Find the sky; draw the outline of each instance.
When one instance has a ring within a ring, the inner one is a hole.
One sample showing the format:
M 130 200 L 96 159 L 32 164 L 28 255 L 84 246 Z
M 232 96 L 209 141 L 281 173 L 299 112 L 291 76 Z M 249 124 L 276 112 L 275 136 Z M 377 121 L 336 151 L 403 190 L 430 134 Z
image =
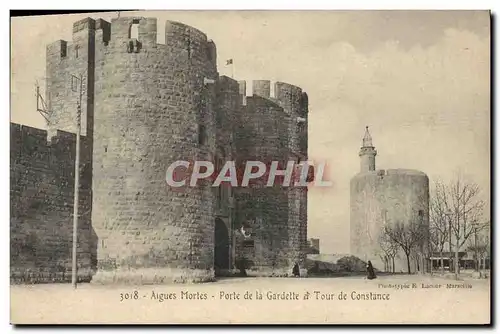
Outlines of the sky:
M 217 45 L 219 74 L 247 81 L 263 79 L 286 82 L 302 87 L 309 95 L 309 155 L 312 160 L 325 162 L 331 188 L 310 188 L 308 207 L 308 237 L 320 238 L 321 253 L 349 253 L 349 181 L 359 170 L 359 151 L 365 127 L 369 126 L 377 152 L 377 169 L 405 168 L 421 170 L 429 176 L 431 184 L 437 180 L 450 181 L 459 174 L 480 186 L 485 200 L 489 201 L 490 185 L 490 17 L 487 11 L 276 11 L 259 12 L 213 11 L 182 12 L 163 11 L 159 12 L 121 12 L 120 16 L 142 16 L 158 18 L 159 43 L 164 42 L 163 31 L 166 20 L 180 21 L 204 31 Z M 44 119 L 36 112 L 35 81 L 44 87 L 46 45 L 60 39 L 71 40 L 73 22 L 85 17 L 110 19 L 117 16 L 117 12 L 91 14 L 16 18 L 11 19 L 11 121 L 44 129 Z M 225 66 L 226 59 L 234 59 L 234 68 Z

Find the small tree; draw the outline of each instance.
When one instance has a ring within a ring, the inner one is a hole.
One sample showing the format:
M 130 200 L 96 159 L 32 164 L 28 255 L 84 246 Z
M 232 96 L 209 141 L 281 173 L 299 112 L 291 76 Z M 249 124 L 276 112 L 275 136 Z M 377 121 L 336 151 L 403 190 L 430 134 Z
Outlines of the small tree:
M 480 193 L 480 189 L 477 184 L 464 182 L 459 175 L 456 180 L 452 182 L 448 188 L 448 193 L 446 205 L 450 210 L 451 214 L 451 232 L 455 239 L 455 278 L 458 279 L 459 273 L 459 250 L 465 245 L 467 241 L 474 232 L 477 224 L 481 218 L 485 202 L 479 198 Z
M 481 242 L 484 246 L 482 250 L 482 252 L 480 252 L 480 257 L 483 261 L 483 270 L 487 271 L 486 270 L 486 258 L 491 259 L 491 241 L 490 232 L 491 234 L 490 222 L 488 222 L 482 234 Z M 481 271 L 481 267 L 480 265 L 480 269 Z
M 412 217 L 407 224 L 401 222 L 397 222 L 393 225 L 386 225 L 383 229 L 383 234 L 401 249 L 407 257 L 407 264 L 408 274 L 411 274 L 411 270 L 410 259 L 414 253 L 421 249 L 422 244 L 428 236 L 422 223 L 421 219 L 414 219 L 417 217 Z
M 431 248 L 434 249 L 440 253 L 440 265 L 442 273 L 444 273 L 444 265 L 443 254 L 445 246 L 449 238 L 449 229 L 447 216 L 446 197 L 447 196 L 445 187 L 441 182 L 437 181 L 435 184 L 433 192 L 430 199 L 430 238 L 429 238 Z M 432 258 L 432 251 L 431 256 Z
M 386 269 L 384 270 L 394 273 L 395 271 L 395 258 L 397 254 L 399 249 L 399 245 L 392 240 L 386 233 L 381 233 L 379 236 L 379 244 L 381 252 L 381 256 L 384 262 Z
M 490 222 L 482 224 L 475 224 L 474 238 L 469 239 L 468 245 L 468 250 L 474 252 L 475 256 L 475 270 L 481 272 L 481 268 L 483 261 L 485 261 L 488 256 L 490 249 L 490 240 L 489 236 L 490 228 Z M 482 269 L 486 269 L 485 262 Z

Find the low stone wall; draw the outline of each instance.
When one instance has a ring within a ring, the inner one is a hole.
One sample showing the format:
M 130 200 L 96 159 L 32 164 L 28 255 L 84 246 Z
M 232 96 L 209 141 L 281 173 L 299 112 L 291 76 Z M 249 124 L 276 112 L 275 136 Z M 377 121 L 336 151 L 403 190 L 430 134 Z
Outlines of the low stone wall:
M 60 269 L 55 271 L 44 269 L 34 270 L 30 268 L 24 269 L 15 268 L 11 270 L 10 279 L 10 284 L 29 284 L 52 283 L 70 283 L 72 280 L 72 274 L 71 270 Z M 77 283 L 89 283 L 92 279 L 93 271 L 88 268 L 83 268 L 77 272 Z
M 138 285 L 157 284 L 180 283 L 199 283 L 215 281 L 213 270 L 198 270 L 184 269 L 162 268 L 142 268 L 140 269 L 125 269 L 110 271 L 98 271 L 92 279 L 92 283 L 101 284 L 127 284 Z

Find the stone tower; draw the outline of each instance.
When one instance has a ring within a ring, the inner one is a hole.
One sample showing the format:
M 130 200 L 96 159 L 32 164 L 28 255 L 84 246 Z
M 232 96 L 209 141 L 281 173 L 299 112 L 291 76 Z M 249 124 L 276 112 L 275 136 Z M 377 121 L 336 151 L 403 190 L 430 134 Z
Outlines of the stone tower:
M 308 101 L 308 94 L 299 87 L 278 81 L 275 85 L 275 95 L 278 102 L 288 116 L 288 135 L 290 156 L 298 162 L 308 161 L 308 118 L 309 114 Z M 299 262 L 302 266 L 306 258 L 307 246 L 307 201 L 308 191 L 307 187 L 292 187 L 288 190 L 289 210 L 288 214 L 289 252 L 288 257 L 290 265 Z
M 307 243 L 307 187 L 286 188 L 260 186 L 233 189 L 231 185 L 211 187 L 209 183 L 201 182 L 195 187 L 170 188 L 165 179 L 167 168 L 175 161 L 212 161 L 218 170 L 226 160 L 242 163 L 250 160 L 287 162 L 307 160 L 307 138 L 308 96 L 300 87 L 281 82 L 275 83 L 273 95 L 269 80 L 253 81 L 253 96 L 247 98 L 245 84 L 218 74 L 216 45 L 203 32 L 178 22 L 167 21 L 165 28 L 165 44 L 157 43 L 157 19 L 141 17 L 119 17 L 109 22 L 87 18 L 74 23 L 72 41 L 58 41 L 47 46 L 47 100 L 52 114 L 49 120 L 49 132 L 65 131 L 74 132 L 76 104 L 79 84 L 76 80 L 83 77 L 82 118 L 82 183 L 81 187 L 82 217 L 96 245 L 83 238 L 79 239 L 79 254 L 93 253 L 84 266 L 92 264 L 93 282 L 165 283 L 169 281 L 205 281 L 233 269 L 243 247 L 254 269 L 261 272 L 286 273 L 296 263 L 304 260 Z M 239 243 L 240 227 L 251 230 L 251 238 Z M 60 187 L 70 194 L 74 193 L 70 184 L 61 183 Z M 75 165 L 72 159 L 67 159 L 67 166 Z
M 376 170 L 375 161 L 376 152 L 367 126 L 359 154 L 361 161 L 361 170 L 350 180 L 350 245 L 351 253 L 364 261 L 370 260 L 378 271 L 407 271 L 406 256 L 400 252 L 393 261 L 388 261 L 381 245 L 381 235 L 385 224 L 422 224 L 427 227 L 429 223 L 429 180 L 426 174 L 418 170 L 402 169 Z M 411 272 L 422 268 L 422 259 L 411 259 Z
M 215 46 L 202 31 L 176 22 L 167 22 L 165 29 L 165 44 L 157 44 L 157 20 L 153 18 L 135 17 L 120 17 L 109 22 L 89 18 L 76 22 L 73 27 L 73 38 L 71 42 L 59 41 L 47 47 L 48 101 L 52 114 L 49 120 L 49 130 L 58 129 L 74 131 L 77 92 L 73 86 L 79 87 L 74 77 L 83 76 L 85 90 L 82 103 L 82 135 L 89 139 L 87 146 L 82 147 L 83 163 L 91 168 L 91 182 L 82 186 L 90 192 L 92 226 L 99 240 L 97 247 L 97 273 L 93 278 L 97 281 L 132 279 L 136 269 L 141 269 L 139 277 L 142 282 L 159 282 L 165 277 L 183 280 L 187 277 L 194 279 L 204 279 L 212 275 L 214 233 L 213 190 L 206 186 L 187 187 L 178 192 L 168 189 L 165 182 L 166 169 L 174 161 L 213 160 L 216 139 L 214 117 L 215 87 L 218 77 Z
M 157 20 L 153 18 L 133 17 L 122 17 L 111 21 L 110 40 L 96 41 L 95 98 L 96 115 L 94 132 L 93 205 L 92 223 L 99 238 L 97 254 L 101 264 L 94 281 L 107 281 L 106 272 L 112 271 L 115 276 L 131 277 L 134 269 L 139 269 L 142 282 L 160 282 L 164 276 L 174 280 L 203 280 L 213 275 L 214 229 L 213 190 L 206 185 L 180 188 L 177 192 L 167 187 L 165 181 L 166 168 L 174 161 L 212 160 L 215 149 L 214 101 L 215 91 L 212 82 L 218 79 L 215 56 L 215 46 L 202 31 L 180 23 L 167 21 L 165 29 L 165 44 L 157 43 Z M 139 33 L 132 35 L 134 28 Z
M 368 126 L 366 126 L 365 134 L 363 138 L 363 144 L 360 150 L 359 155 L 361 159 L 361 172 L 374 171 L 376 167 L 375 163 L 375 159 L 377 152 L 374 147 L 372 143 L 372 138 L 369 132 Z
M 240 81 L 240 99 L 243 103 L 241 111 L 234 116 L 234 121 L 238 126 L 234 134 L 236 161 L 240 162 L 258 160 L 267 163 L 278 161 L 280 170 L 285 169 L 289 161 L 307 161 L 307 138 L 308 98 L 306 93 L 299 87 L 283 82 L 276 82 L 272 84 L 270 80 L 253 80 L 252 84 L 253 92 L 252 96 L 246 96 L 246 82 Z M 256 268 L 262 272 L 272 272 L 278 275 L 284 274 L 297 263 L 304 263 L 307 246 L 307 187 L 299 187 L 261 186 L 257 184 L 251 187 L 240 187 L 234 190 L 235 200 L 237 207 L 234 223 L 238 226 L 243 222 L 252 222 L 247 227 L 252 229 L 255 239 L 252 257 Z M 270 87 L 274 87 L 273 93 Z

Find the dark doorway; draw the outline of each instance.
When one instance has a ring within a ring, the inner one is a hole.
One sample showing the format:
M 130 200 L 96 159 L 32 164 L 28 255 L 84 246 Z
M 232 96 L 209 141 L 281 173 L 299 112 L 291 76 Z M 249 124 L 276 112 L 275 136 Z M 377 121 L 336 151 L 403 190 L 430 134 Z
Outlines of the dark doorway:
M 225 224 L 221 219 L 217 218 L 215 221 L 215 237 L 214 242 L 215 246 L 214 253 L 214 261 L 215 275 L 220 276 L 229 269 L 229 237 L 227 228 Z

